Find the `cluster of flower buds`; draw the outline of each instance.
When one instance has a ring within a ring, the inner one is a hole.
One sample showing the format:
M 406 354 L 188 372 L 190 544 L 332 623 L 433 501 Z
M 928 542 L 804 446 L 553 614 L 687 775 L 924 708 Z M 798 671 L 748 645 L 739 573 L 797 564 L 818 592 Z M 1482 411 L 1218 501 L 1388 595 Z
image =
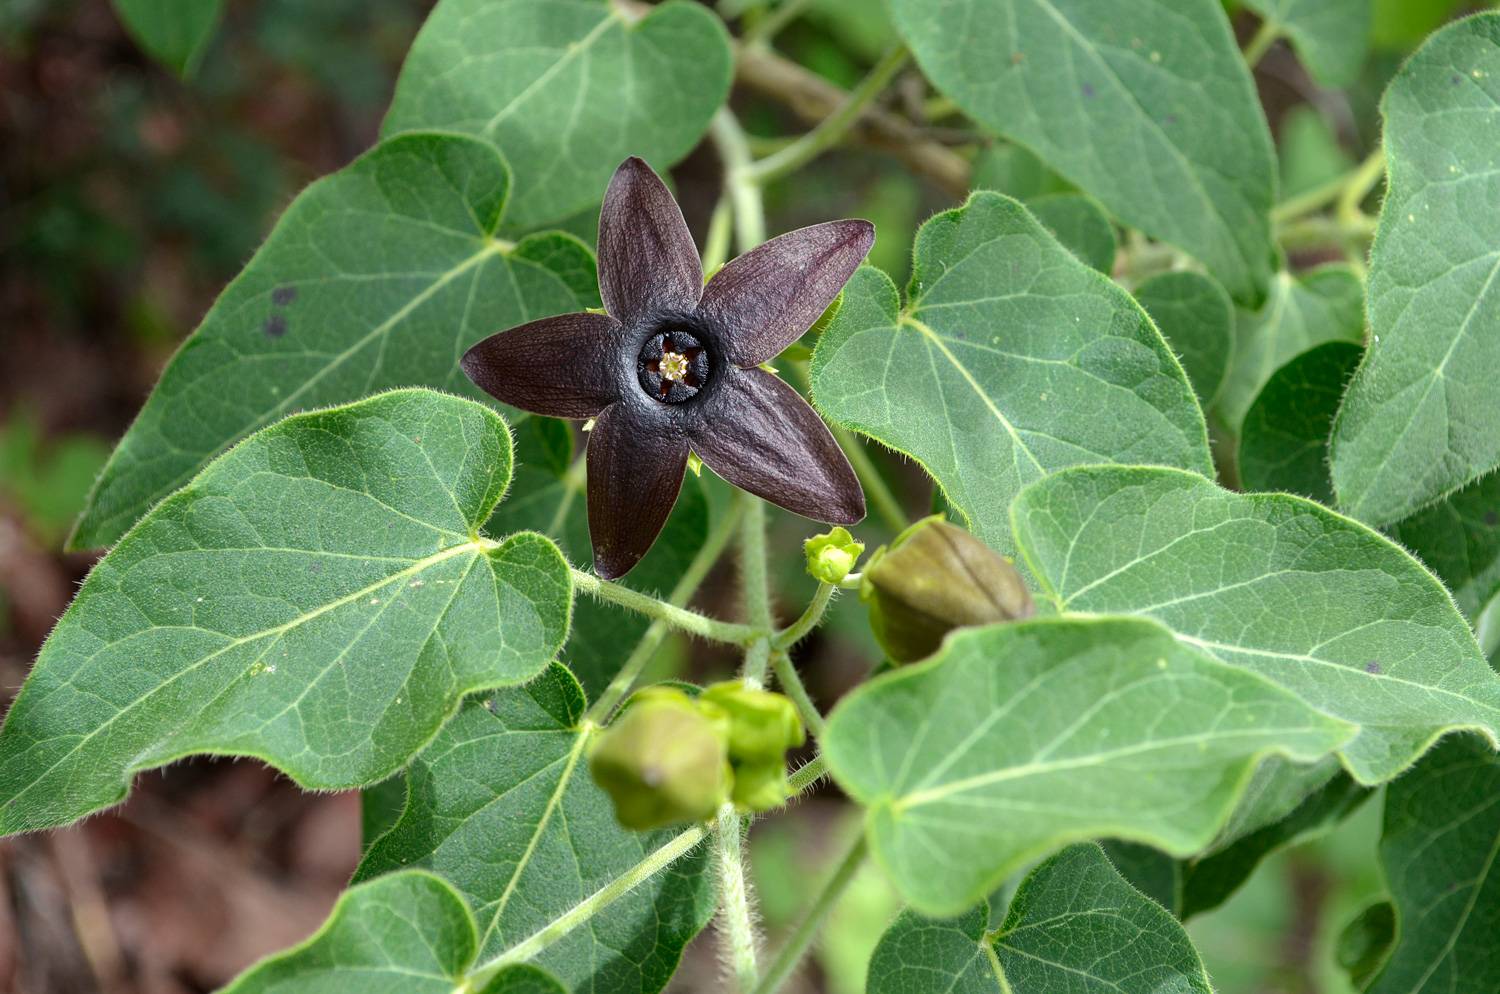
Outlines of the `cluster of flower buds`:
M 870 624 L 879 644 L 893 662 L 904 663 L 926 658 L 937 650 L 946 634 L 957 628 L 1024 619 L 1034 613 L 1034 604 L 1022 578 L 1012 563 L 963 529 L 936 516 L 919 521 L 899 535 L 889 547 L 876 550 L 861 576 L 859 595 L 868 607 Z
M 781 805 L 788 795 L 785 760 L 786 751 L 804 743 L 803 726 L 790 699 L 734 681 L 712 685 L 695 697 L 675 687 L 652 687 L 634 695 L 620 716 L 597 739 L 589 760 L 594 779 L 612 798 L 618 820 L 629 829 L 646 830 L 682 822 L 702 821 L 713 817 L 722 805 L 731 801 L 743 810 L 762 811 Z

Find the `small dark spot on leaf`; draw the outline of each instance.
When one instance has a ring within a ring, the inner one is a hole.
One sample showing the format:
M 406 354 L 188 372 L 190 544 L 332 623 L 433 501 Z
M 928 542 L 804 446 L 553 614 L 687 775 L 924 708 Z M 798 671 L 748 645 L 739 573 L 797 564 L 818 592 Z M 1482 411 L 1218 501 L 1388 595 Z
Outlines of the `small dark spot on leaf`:
M 1017 51 L 1012 54 L 1011 59 L 1012 65 L 1020 65 L 1025 59 L 1024 53 Z
M 288 285 L 275 288 L 272 293 L 272 303 L 278 306 L 285 306 L 290 304 L 296 299 L 298 292 L 296 287 Z
M 1380 674 L 1382 670 L 1381 664 L 1377 661 L 1370 661 L 1365 664 L 1364 668 L 1367 673 L 1374 674 Z
M 1178 115 L 1170 113 L 1163 118 L 1163 123 L 1168 126 L 1174 126 L 1178 121 Z
M 1452 85 L 1457 86 L 1463 83 L 1463 77 L 1455 73 L 1451 78 Z
M 264 333 L 269 337 L 278 338 L 283 336 L 287 330 L 287 322 L 285 317 L 280 314 L 274 314 L 267 318 L 263 326 Z
M 1093 98 L 1095 95 L 1095 89 L 1091 83 L 1085 82 L 1082 86 L 1082 93 L 1085 98 Z
M 323 569 L 323 565 L 321 561 L 314 561 L 309 564 L 309 572 L 316 574 L 321 573 Z
M 1485 513 L 1484 518 L 1485 524 L 1491 527 L 1500 526 L 1500 511 L 1490 510 Z

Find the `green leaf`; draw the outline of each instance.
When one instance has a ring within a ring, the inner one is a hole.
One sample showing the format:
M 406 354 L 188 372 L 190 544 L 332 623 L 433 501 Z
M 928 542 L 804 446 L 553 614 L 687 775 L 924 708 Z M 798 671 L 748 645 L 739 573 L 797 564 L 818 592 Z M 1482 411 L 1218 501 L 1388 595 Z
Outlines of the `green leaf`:
M 1105 835 L 1136 839 L 1185 856 L 1213 840 L 1259 761 L 1272 753 L 1310 762 L 1346 741 L 1355 729 L 1313 709 L 1269 682 L 1189 648 L 1151 620 L 1125 618 L 1046 618 L 956 633 L 931 661 L 887 674 L 853 691 L 834 711 L 822 746 L 832 774 L 849 795 L 865 806 L 872 851 L 907 901 L 923 913 L 950 914 L 973 903 L 1024 863 L 1071 842 Z
M 1226 291 L 1210 277 L 1190 271 L 1163 273 L 1148 279 L 1136 288 L 1135 297 L 1155 322 L 1170 346 L 1176 351 L 1200 402 L 1206 408 L 1214 402 L 1222 386 L 1233 347 L 1234 309 Z
M 1444 741 L 1411 772 L 1388 788 L 1380 858 L 1397 912 L 1399 938 L 1383 971 L 1370 989 L 1371 994 L 1425 994 L 1442 991 L 1494 991 L 1500 988 L 1500 967 L 1495 939 L 1500 930 L 1500 758 L 1490 745 L 1473 736 L 1457 736 Z
M 438 872 L 463 894 L 478 923 L 480 958 L 489 961 L 554 925 L 560 917 L 629 870 L 673 836 L 673 832 L 636 833 L 619 827 L 608 799 L 587 773 L 586 749 L 596 728 L 581 722 L 586 704 L 581 689 L 563 666 L 555 664 L 534 683 L 469 701 L 409 769 L 410 797 L 398 823 L 370 848 L 354 877 L 361 881 L 411 866 Z M 568 990 L 655 993 L 671 978 L 685 944 L 704 927 L 716 906 L 712 880 L 704 871 L 706 855 L 701 849 L 672 865 L 543 949 L 535 962 L 557 976 Z
M 1084 263 L 1106 275 L 1112 271 L 1118 246 L 1113 225 L 1101 206 L 1087 195 L 1076 193 L 1058 193 L 1034 197 L 1025 205 L 1050 233 Z
M 1486 666 L 1471 632 L 1440 584 L 1404 551 L 1379 534 L 1314 502 L 1283 494 L 1234 494 L 1194 475 L 1166 469 L 1101 467 L 1063 471 L 1025 490 L 1013 506 L 1018 547 L 1058 611 L 1145 614 L 1165 623 L 1182 642 L 1275 681 L 1314 707 L 1362 727 L 1341 753 L 1347 768 L 1363 784 L 1382 782 L 1411 764 L 1438 736 L 1457 728 L 1473 728 L 1495 738 L 1500 727 L 1500 678 Z
M 112 0 L 116 11 L 137 43 L 151 56 L 183 77 L 191 76 L 212 35 L 222 12 L 223 0 Z
M 1485 607 L 1500 591 L 1500 473 L 1493 473 L 1469 485 L 1439 503 L 1396 525 L 1391 529 L 1392 535 L 1432 569 L 1445 582 L 1465 616 L 1476 624 Z
M 1238 300 L 1258 301 L 1271 277 L 1274 251 L 1269 224 L 1277 169 L 1268 127 L 1219 0 L 1154 0 L 1126 5 L 1114 0 L 956 0 L 935 6 L 927 0 L 891 0 L 895 24 L 930 80 L 975 120 L 1036 152 L 1050 167 L 1101 202 L 1121 222 L 1179 246 L 1202 261 Z
M 466 692 L 524 681 L 540 672 L 561 646 L 569 620 L 572 577 L 553 543 L 529 532 L 496 543 L 477 533 L 510 482 L 510 439 L 501 417 L 475 402 L 422 390 L 390 392 L 356 404 L 295 416 L 245 441 L 156 508 L 97 565 L 45 645 L 0 734 L 0 830 L 7 833 L 64 824 L 123 799 L 133 774 L 194 753 L 256 756 L 312 789 L 348 788 L 382 781 L 427 743 Z
M 1345 926 L 1338 939 L 1336 954 L 1339 965 L 1349 973 L 1351 982 L 1357 990 L 1364 990 L 1386 961 L 1396 938 L 1395 907 L 1389 900 L 1379 900 L 1369 905 Z
M 291 204 L 266 242 L 170 363 L 156 388 L 106 466 L 71 541 L 79 548 L 111 544 L 153 504 L 188 481 L 210 459 L 244 436 L 297 410 L 349 401 L 394 386 L 423 385 L 478 394 L 456 364 L 467 347 L 487 334 L 540 316 L 582 309 L 598 297 L 581 298 L 576 288 L 578 271 L 593 266 L 586 247 L 561 235 L 542 235 L 515 245 L 493 239 L 509 190 L 508 170 L 499 155 L 486 144 L 461 136 L 409 135 L 386 142 L 342 170 L 313 184 Z
M 1211 472 L 1204 422 L 1181 368 L 1144 312 L 1124 290 L 1068 253 L 1018 202 L 992 192 L 978 192 L 963 207 L 934 216 L 918 232 L 908 304 L 902 308 L 894 285 L 879 270 L 860 269 L 845 289 L 843 305 L 819 341 L 812 362 L 812 397 L 829 418 L 913 457 L 933 476 L 976 534 L 1001 552 L 1012 548 L 1006 508 L 1023 485 L 1065 465 L 1102 462 L 1154 462 Z
M 906 911 L 884 934 L 869 966 L 869 994 L 1059 994 L 1191 994 L 1211 994 L 1211 985 L 1197 953 L 1182 926 L 1163 908 L 1134 889 L 1113 867 L 1098 845 L 1082 844 L 1068 848 L 1034 870 L 1021 885 L 1000 928 L 987 932 L 989 909 L 983 905 L 955 919 L 936 922 Z
M 1328 265 L 1297 276 L 1283 270 L 1272 282 L 1269 299 L 1258 312 L 1239 310 L 1236 316 L 1236 339 L 1233 358 L 1223 389 L 1216 401 L 1215 413 L 1229 430 L 1238 434 L 1248 408 L 1275 372 L 1295 357 L 1327 341 L 1362 343 L 1364 335 L 1363 284 L 1350 268 L 1344 265 Z
M 265 959 L 232 982 L 221 994 L 344 994 L 354 988 L 367 992 L 400 992 L 404 994 L 453 994 L 474 961 L 477 948 L 475 925 L 459 895 L 442 879 L 419 870 L 389 876 L 345 891 L 320 930 L 299 946 Z
M 1246 5 L 1281 28 L 1296 48 L 1301 59 L 1319 83 L 1329 88 L 1346 87 L 1357 81 L 1367 55 L 1372 27 L 1372 0 L 1244 0 Z
M 1151 847 L 1116 839 L 1102 843 L 1114 864 L 1131 883 L 1182 920 L 1217 906 L 1245 882 L 1257 866 L 1271 853 L 1319 835 L 1337 825 L 1370 795 L 1371 789 L 1357 786 L 1340 768 L 1336 757 L 1327 757 L 1313 764 L 1297 765 L 1275 756 L 1259 765 L 1234 811 L 1212 844 L 1199 854 L 1180 860 Z
M 1306 797 L 1292 812 L 1281 819 L 1246 833 L 1232 843 L 1203 856 L 1188 860 L 1183 868 L 1181 889 L 1182 901 L 1178 913 L 1182 920 L 1213 909 L 1224 902 L 1246 881 L 1257 866 L 1272 853 L 1322 834 L 1338 824 L 1362 804 L 1373 791 L 1361 786 L 1345 773 L 1337 772 L 1323 786 Z
M 1010 143 L 996 143 L 983 147 L 974 162 L 971 181 L 974 189 L 992 190 L 1023 201 L 1051 194 L 1069 192 L 1073 189 L 1067 182 L 1053 172 L 1032 152 L 1023 146 Z
M 720 20 L 697 3 L 670 0 L 640 17 L 606 0 L 443 0 L 428 18 L 407 56 L 382 135 L 415 129 L 451 130 L 481 137 L 503 149 L 515 174 L 516 198 L 507 224 L 527 228 L 561 220 L 599 202 L 614 168 L 628 155 L 638 155 L 663 169 L 692 149 L 727 96 L 732 72 L 728 36 Z
M 581 466 L 568 476 L 565 463 L 572 451 L 572 440 L 564 423 L 543 418 L 529 418 L 516 427 L 516 478 L 511 498 L 498 507 L 486 530 L 499 534 L 531 529 L 552 537 L 571 561 L 587 569 L 593 560 Z M 592 597 L 577 600 L 568 639 L 561 658 L 589 696 L 597 696 L 609 683 L 651 624 L 644 616 Z M 688 473 L 669 519 L 651 550 L 627 576 L 615 582 L 652 595 L 664 595 L 672 589 L 703 545 L 716 516 L 707 495 L 711 481 Z M 554 448 L 566 442 L 567 456 Z
M 1390 179 L 1370 260 L 1368 301 L 1373 344 L 1353 380 L 1335 425 L 1331 453 L 1334 487 L 1342 508 L 1376 526 L 1399 520 L 1500 466 L 1500 394 L 1492 380 L 1500 362 L 1500 214 L 1475 207 L 1500 195 L 1500 173 L 1495 169 L 1493 152 L 1500 130 L 1500 14 L 1484 14 L 1453 24 L 1434 35 L 1396 75 L 1382 101 Z
M 1273 374 L 1251 404 L 1241 426 L 1237 457 L 1241 484 L 1249 490 L 1290 492 L 1327 504 L 1334 502 L 1327 460 L 1327 448 L 1334 418 L 1352 373 L 1363 355 L 1363 348 L 1351 342 L 1328 342 L 1297 356 Z
M 1280 192 L 1283 201 L 1323 186 L 1341 177 L 1355 167 L 1353 159 L 1343 147 L 1322 113 L 1314 105 L 1302 104 L 1291 108 L 1280 121 L 1278 148 L 1281 181 Z

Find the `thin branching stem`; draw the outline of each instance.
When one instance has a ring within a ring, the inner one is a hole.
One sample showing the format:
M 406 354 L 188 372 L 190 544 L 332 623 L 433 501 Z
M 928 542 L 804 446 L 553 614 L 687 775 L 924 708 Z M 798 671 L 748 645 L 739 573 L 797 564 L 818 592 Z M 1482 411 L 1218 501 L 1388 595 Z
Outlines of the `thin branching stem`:
M 837 586 L 832 584 L 820 583 L 817 590 L 801 616 L 789 626 L 782 630 L 772 639 L 771 646 L 773 650 L 786 650 L 806 636 L 819 625 Z
M 1243 53 L 1244 60 L 1249 68 L 1254 69 L 1281 35 L 1282 26 L 1270 18 L 1261 23 L 1260 27 L 1245 47 Z
M 868 850 L 865 836 L 861 831 L 812 905 L 774 958 L 760 982 L 754 990 L 754 994 L 775 994 L 799 965 L 824 922 L 864 863 Z
M 821 740 L 826 730 L 825 720 L 808 693 L 794 665 L 785 651 L 774 651 L 771 656 L 771 665 L 784 691 L 794 704 L 805 726 L 815 739 Z
M 752 162 L 746 135 L 733 113 L 726 106 L 718 111 L 710 124 L 710 134 L 724 166 L 725 195 L 730 199 L 734 220 L 735 242 L 739 252 L 743 253 L 766 241 L 766 226 L 764 207 L 760 187 L 748 178 L 747 171 Z
M 572 570 L 575 587 L 579 590 L 666 624 L 681 631 L 706 639 L 744 647 L 755 641 L 766 637 L 769 628 L 716 620 L 666 601 L 636 591 L 619 583 L 602 579 L 591 573 L 576 569 Z
M 770 633 L 773 629 L 766 547 L 766 515 L 764 501 L 747 494 L 743 496 L 745 508 L 741 524 L 741 577 L 748 628 L 753 631 L 769 633 L 763 638 L 754 639 L 747 648 L 742 679 L 756 688 L 764 684 L 770 660 Z
M 715 825 L 716 855 L 719 884 L 720 929 L 724 939 L 726 956 L 740 992 L 747 994 L 756 988 L 759 976 L 758 957 L 758 940 L 751 907 L 752 898 L 742 851 L 743 821 L 731 804 L 726 804 Z
M 868 105 L 876 99 L 906 62 L 910 55 L 903 46 L 896 46 L 887 51 L 867 75 L 838 107 L 811 130 L 786 147 L 748 166 L 744 178 L 751 183 L 763 185 L 784 177 L 799 169 L 842 141 L 861 116 Z

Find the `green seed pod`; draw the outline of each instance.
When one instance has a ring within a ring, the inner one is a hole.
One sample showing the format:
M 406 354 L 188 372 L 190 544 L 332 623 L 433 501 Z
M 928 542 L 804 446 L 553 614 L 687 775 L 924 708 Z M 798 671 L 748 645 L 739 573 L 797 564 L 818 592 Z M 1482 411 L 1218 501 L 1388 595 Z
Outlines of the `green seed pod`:
M 822 583 L 838 584 L 850 573 L 864 549 L 864 544 L 853 539 L 852 535 L 843 527 L 835 527 L 830 531 L 806 540 L 804 544 L 807 572 Z
M 728 722 L 721 712 L 698 703 L 678 689 L 651 688 L 636 694 L 622 714 L 596 739 L 590 758 L 590 768 L 595 781 L 613 799 L 617 820 L 628 829 L 646 830 L 682 822 L 702 821 L 713 817 L 729 796 L 733 776 L 728 761 Z
M 728 756 L 738 771 L 739 765 L 773 761 L 782 765 L 786 750 L 804 743 L 805 735 L 800 718 L 792 702 L 783 695 L 748 687 L 741 681 L 730 681 L 713 685 L 704 690 L 699 699 L 700 705 L 720 708 L 726 716 L 728 724 Z
M 901 664 L 924 658 L 936 651 L 945 635 L 956 628 L 1016 620 L 1032 616 L 1035 607 L 1019 573 L 1010 562 L 964 530 L 935 516 L 916 523 L 899 536 L 889 549 L 878 550 L 864 571 L 859 594 L 868 607 L 871 626 L 878 641 L 891 659 Z

